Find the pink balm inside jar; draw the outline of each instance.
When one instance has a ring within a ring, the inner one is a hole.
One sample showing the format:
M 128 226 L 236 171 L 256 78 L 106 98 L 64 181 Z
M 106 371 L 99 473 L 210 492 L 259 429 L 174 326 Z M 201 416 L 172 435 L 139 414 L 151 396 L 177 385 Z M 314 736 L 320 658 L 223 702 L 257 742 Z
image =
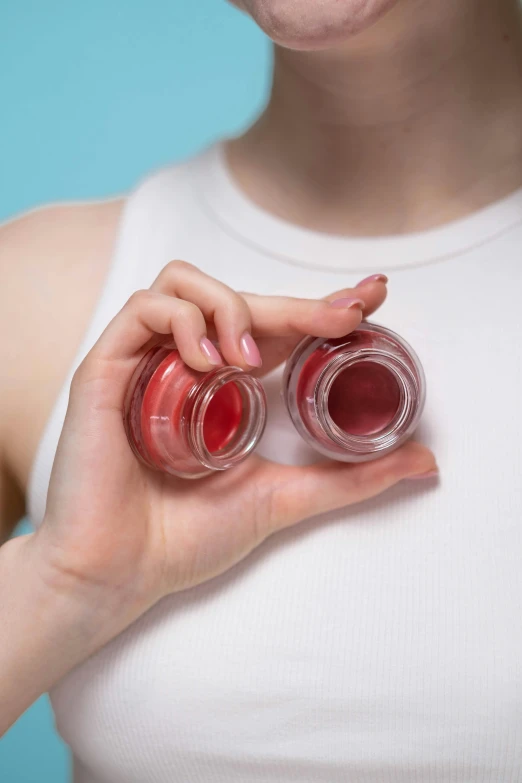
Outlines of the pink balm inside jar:
M 288 411 L 297 430 L 313 448 L 333 459 L 358 462 L 374 459 L 398 447 L 412 434 L 422 412 L 425 399 L 425 377 L 419 360 L 410 345 L 390 329 L 364 321 L 357 329 L 342 338 L 330 339 L 307 337 L 297 347 L 288 361 L 285 371 L 283 392 Z
M 200 477 L 214 470 L 225 470 L 243 461 L 257 445 L 266 424 L 266 400 L 263 388 L 259 382 L 237 367 L 224 366 L 206 373 L 198 372 L 185 365 L 178 351 L 156 346 L 145 355 L 136 369 L 128 389 L 124 412 L 124 423 L 130 445 L 140 460 L 150 467 L 186 478 Z
M 400 402 L 400 388 L 393 374 L 385 367 L 376 363 L 363 361 L 341 372 L 334 381 L 330 389 L 328 400 L 328 409 L 330 417 L 341 430 L 352 435 L 367 436 L 381 431 L 391 423 L 397 412 Z
M 227 446 L 236 434 L 241 423 L 242 417 L 242 399 L 241 394 L 236 384 L 229 382 L 220 388 L 212 398 L 207 408 L 203 423 L 203 435 L 206 446 L 211 453 L 217 453 Z

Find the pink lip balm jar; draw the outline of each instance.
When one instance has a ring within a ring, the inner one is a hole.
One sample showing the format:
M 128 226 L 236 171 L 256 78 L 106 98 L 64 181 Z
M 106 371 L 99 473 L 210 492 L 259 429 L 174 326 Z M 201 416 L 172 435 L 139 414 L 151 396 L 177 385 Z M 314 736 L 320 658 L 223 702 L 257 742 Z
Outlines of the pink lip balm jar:
M 199 478 L 215 471 L 226 470 L 240 464 L 253 451 L 262 436 L 266 422 L 266 395 L 260 382 L 239 368 L 231 366 L 219 367 L 207 373 L 197 372 L 185 364 L 177 350 L 160 345 L 148 351 L 137 366 L 129 385 L 124 405 L 123 420 L 128 440 L 136 456 L 149 467 L 183 478 Z
M 306 337 L 298 345 L 287 362 L 283 383 L 283 396 L 290 416 L 297 430 L 306 442 L 317 451 L 332 459 L 350 462 L 361 462 L 375 459 L 397 448 L 407 440 L 416 428 L 424 406 L 426 389 L 425 376 L 419 359 L 410 345 L 396 333 L 382 326 L 364 321 L 352 332 L 344 337 L 332 339 Z

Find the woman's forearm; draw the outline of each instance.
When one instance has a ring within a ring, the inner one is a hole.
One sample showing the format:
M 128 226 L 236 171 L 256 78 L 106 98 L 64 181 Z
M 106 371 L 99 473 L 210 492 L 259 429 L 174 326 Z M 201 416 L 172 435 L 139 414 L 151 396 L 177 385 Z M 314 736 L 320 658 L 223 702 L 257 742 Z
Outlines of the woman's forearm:
M 97 586 L 77 583 L 73 576 L 51 574 L 33 534 L 13 539 L 0 548 L 0 737 L 39 696 L 46 692 L 75 666 L 101 647 L 134 619 L 135 611 L 123 602 L 122 598 Z

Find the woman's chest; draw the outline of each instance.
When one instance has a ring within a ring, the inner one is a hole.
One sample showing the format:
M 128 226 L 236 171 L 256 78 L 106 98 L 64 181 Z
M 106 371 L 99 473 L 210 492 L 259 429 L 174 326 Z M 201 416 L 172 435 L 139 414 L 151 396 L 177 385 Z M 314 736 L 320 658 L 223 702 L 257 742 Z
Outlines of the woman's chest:
M 496 504 L 461 474 L 430 489 L 400 486 L 371 503 L 340 514 L 312 520 L 267 542 L 227 574 L 184 594 L 170 596 L 61 683 L 52 695 L 59 730 L 79 757 L 90 762 L 102 780 L 118 781 L 217 779 L 216 769 L 227 781 L 315 780 L 339 783 L 364 771 L 367 780 L 447 781 L 450 769 L 456 780 L 516 780 L 522 766 L 513 754 L 522 748 L 522 599 L 520 509 L 516 502 Z

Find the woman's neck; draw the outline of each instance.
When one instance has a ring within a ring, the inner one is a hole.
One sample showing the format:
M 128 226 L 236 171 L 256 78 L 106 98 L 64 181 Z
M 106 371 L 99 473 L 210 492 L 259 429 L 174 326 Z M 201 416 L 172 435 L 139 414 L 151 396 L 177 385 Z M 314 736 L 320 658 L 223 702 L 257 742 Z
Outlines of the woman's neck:
M 246 194 L 260 206 L 290 221 L 316 230 L 339 234 L 379 235 L 419 231 L 464 216 L 504 196 L 522 185 L 522 22 L 517 0 L 402 0 L 382 21 L 338 49 L 320 52 L 300 52 L 276 48 L 273 89 L 267 110 L 247 133 L 227 145 L 232 174 Z

